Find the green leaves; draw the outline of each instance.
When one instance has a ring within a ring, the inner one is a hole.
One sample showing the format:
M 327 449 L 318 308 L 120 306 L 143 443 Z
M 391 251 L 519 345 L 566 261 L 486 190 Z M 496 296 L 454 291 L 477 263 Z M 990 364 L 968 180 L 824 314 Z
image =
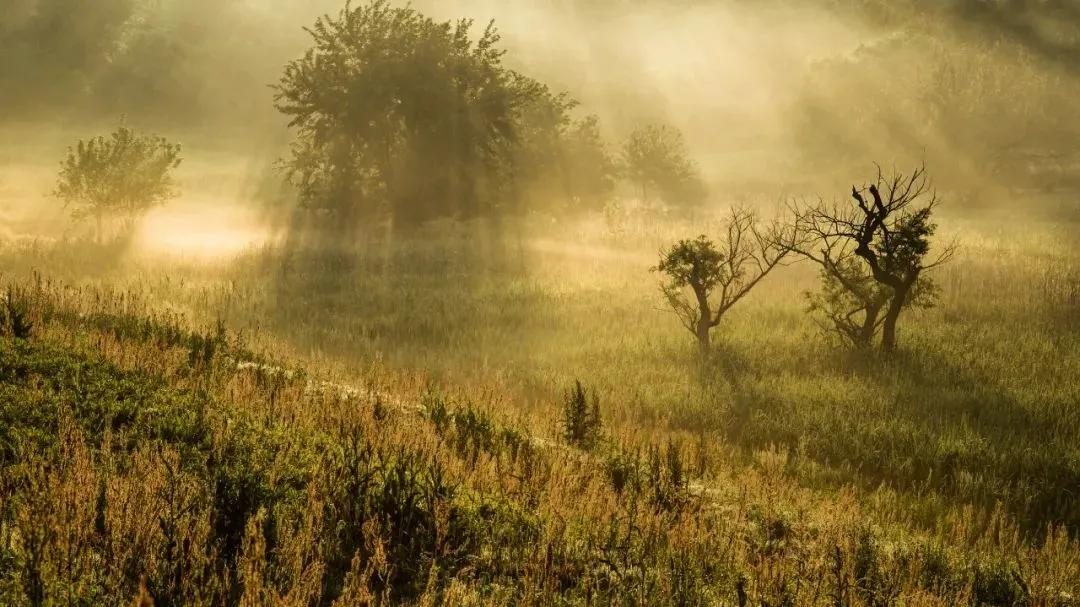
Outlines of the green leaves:
M 54 195 L 71 207 L 73 216 L 79 218 L 90 215 L 133 216 L 164 203 L 177 195 L 172 173 L 180 164 L 180 146 L 161 137 L 152 135 L 140 135 L 128 127 L 121 126 L 108 137 L 99 136 L 85 141 L 81 140 L 69 150 L 63 161 Z
M 670 286 L 678 288 L 689 286 L 699 286 L 709 292 L 720 282 L 724 268 L 724 256 L 705 235 L 700 235 L 696 240 L 683 239 L 663 254 L 659 263 L 654 269 L 667 275 L 670 279 Z
M 274 95 L 277 108 L 291 118 L 290 125 L 298 131 L 292 157 L 284 166 L 300 191 L 302 203 L 310 208 L 323 209 L 340 218 L 388 207 L 399 215 L 408 210 L 423 217 L 475 211 L 485 203 L 482 181 L 493 178 L 500 150 L 514 140 L 515 105 L 521 103 L 510 88 L 510 73 L 502 67 L 497 32 L 490 24 L 474 43 L 468 36 L 472 21 L 437 22 L 410 8 L 394 8 L 379 0 L 356 8 L 347 7 L 335 17 L 321 17 L 309 31 L 313 44 L 304 57 L 288 64 Z

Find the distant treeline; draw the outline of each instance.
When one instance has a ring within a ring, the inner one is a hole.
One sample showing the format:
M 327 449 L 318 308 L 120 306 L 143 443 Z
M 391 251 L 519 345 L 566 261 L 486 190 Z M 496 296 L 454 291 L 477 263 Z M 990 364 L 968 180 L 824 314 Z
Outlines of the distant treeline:
M 769 152 L 790 171 L 807 175 L 845 176 L 873 159 L 902 164 L 923 160 L 936 169 L 942 187 L 965 191 L 972 200 L 991 196 L 980 187 L 1075 191 L 1080 185 L 1080 119 L 1075 101 L 1080 96 L 1080 9 L 1074 1 L 1016 0 L 804 0 L 796 5 L 851 24 L 856 50 L 811 63 L 788 77 L 793 106 L 783 114 L 790 141 Z M 0 14 L 0 121 L 54 120 L 58 116 L 112 120 L 123 114 L 143 124 L 263 133 L 283 125 L 268 86 L 280 79 L 283 66 L 313 42 L 302 29 L 320 9 L 336 15 L 343 3 L 327 0 L 303 7 L 281 0 L 254 3 L 241 0 L 8 0 Z M 427 130 L 434 147 L 418 148 L 418 131 L 408 134 L 410 155 L 378 160 L 368 149 L 365 162 L 383 165 L 353 188 L 393 187 L 391 198 L 431 199 L 453 191 L 460 211 L 516 204 L 526 197 L 548 195 L 546 190 L 571 191 L 573 200 L 600 200 L 615 178 L 600 137 L 628 137 L 625 122 L 616 134 L 604 131 L 607 106 L 576 110 L 574 82 L 559 82 L 571 92 L 564 96 L 535 74 L 523 74 L 502 65 L 500 51 L 472 66 L 500 80 L 498 97 L 474 77 L 478 104 L 462 105 L 434 89 L 412 92 L 432 95 L 404 116 L 402 106 L 385 105 L 382 123 Z M 610 28 L 614 16 L 663 4 L 672 11 L 722 7 L 781 15 L 789 3 L 730 0 L 727 4 L 685 0 L 566 0 L 549 8 L 568 20 Z M 304 179 L 301 195 L 317 206 L 332 205 L 333 194 L 325 167 L 301 166 L 308 147 L 293 154 L 290 168 Z M 485 13 L 461 4 L 460 15 L 479 19 L 471 30 L 451 33 L 461 39 L 482 41 Z M 702 190 L 689 179 L 668 188 L 668 198 L 701 199 Z M 665 116 L 659 108 L 655 119 L 685 126 L 710 121 L 710 116 Z M 627 91 L 639 86 L 642 70 L 625 69 Z M 379 90 L 367 90 L 374 107 L 392 97 Z M 436 39 L 401 34 L 400 45 Z M 737 142 L 705 142 L 730 154 Z M 419 167 L 442 177 L 413 180 Z M 487 129 L 480 139 L 467 140 L 469 129 Z M 404 69 L 416 69 L 415 56 L 398 64 Z M 716 95 L 738 95 L 739 91 L 717 91 Z M 319 190 L 319 202 L 306 195 Z

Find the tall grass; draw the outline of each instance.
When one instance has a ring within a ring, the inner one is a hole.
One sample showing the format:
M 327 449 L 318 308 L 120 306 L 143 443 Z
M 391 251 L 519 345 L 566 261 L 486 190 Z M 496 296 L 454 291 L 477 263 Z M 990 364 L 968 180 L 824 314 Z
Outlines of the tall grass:
M 512 235 L 483 255 L 471 253 L 461 232 L 418 235 L 363 250 L 345 264 L 303 251 L 259 250 L 229 263 L 145 266 L 133 260 L 109 266 L 67 246 L 5 251 L 3 261 L 32 325 L 29 335 L 0 337 L 0 604 L 116 604 L 147 594 L 160 605 L 569 604 L 1074 605 L 1080 589 L 1080 507 L 1073 494 L 1080 483 L 1080 396 L 1075 254 L 1049 231 L 1023 241 L 962 231 L 962 254 L 938 275 L 944 297 L 937 308 L 902 319 L 901 355 L 889 361 L 836 348 L 804 317 L 799 293 L 813 286 L 813 268 L 786 267 L 731 313 L 712 361 L 704 365 L 661 299 L 647 270 L 660 243 L 674 233 L 654 227 L 612 236 L 592 227 Z M 565 392 L 579 378 L 598 396 L 603 431 L 591 434 L 587 451 L 567 440 Z

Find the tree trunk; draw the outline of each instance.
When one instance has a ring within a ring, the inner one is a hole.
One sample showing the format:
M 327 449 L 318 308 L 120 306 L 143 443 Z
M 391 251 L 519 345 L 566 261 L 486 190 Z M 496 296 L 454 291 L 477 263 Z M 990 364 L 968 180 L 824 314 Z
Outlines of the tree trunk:
M 887 353 L 894 352 L 896 345 L 896 327 L 899 316 L 904 306 L 908 295 L 908 288 L 901 290 L 895 290 L 893 297 L 890 302 L 883 322 L 882 345 L 882 350 Z
M 708 297 L 708 292 L 698 279 L 691 279 L 691 287 L 694 293 L 698 306 L 698 318 L 695 329 L 695 334 L 698 341 L 700 351 L 703 356 L 707 353 L 711 345 L 710 334 L 711 329 L 716 324 L 713 319 L 713 313 L 709 304 Z
M 883 303 L 875 301 L 866 305 L 864 320 L 857 336 L 859 347 L 867 347 L 872 344 L 877 322 Z
M 712 327 L 710 320 L 707 316 L 704 316 L 698 321 L 695 333 L 698 341 L 699 349 L 702 355 L 708 354 L 711 344 L 711 340 L 710 331 Z

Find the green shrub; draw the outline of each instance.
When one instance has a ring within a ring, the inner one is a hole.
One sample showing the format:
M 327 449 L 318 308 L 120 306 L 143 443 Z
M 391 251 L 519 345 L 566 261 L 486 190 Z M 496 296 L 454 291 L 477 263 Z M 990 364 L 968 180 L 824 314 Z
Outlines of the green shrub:
M 602 425 L 598 396 L 594 391 L 590 398 L 580 381 L 575 381 L 574 386 L 565 394 L 563 408 L 563 427 L 565 440 L 570 444 L 586 450 L 593 448 L 600 441 Z
M 29 303 L 26 294 L 10 286 L 6 291 L 3 301 L 3 307 L 0 311 L 0 335 L 6 334 L 19 339 L 27 339 L 31 336 L 34 326 L 30 316 Z
M 972 598 L 975 605 L 991 607 L 1010 607 L 1029 604 L 1029 589 L 1027 583 L 1015 567 L 1001 561 L 990 561 L 981 563 L 975 567 L 974 578 L 972 589 Z

